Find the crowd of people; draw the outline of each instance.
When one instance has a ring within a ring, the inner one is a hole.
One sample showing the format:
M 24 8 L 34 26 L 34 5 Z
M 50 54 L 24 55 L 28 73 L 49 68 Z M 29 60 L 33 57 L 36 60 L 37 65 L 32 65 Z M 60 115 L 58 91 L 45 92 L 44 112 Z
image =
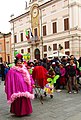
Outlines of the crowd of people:
M 31 68 L 32 65 L 33 67 L 38 66 L 42 66 L 49 72 L 47 72 L 48 74 L 51 70 L 51 74 L 54 73 L 54 76 L 59 75 L 58 80 L 57 78 L 55 83 L 54 81 L 54 86 L 57 91 L 61 91 L 63 89 L 67 89 L 68 93 L 72 94 L 70 93 L 73 93 L 71 92 L 78 93 L 79 88 L 78 87 L 77 81 L 78 75 L 80 78 L 81 70 L 81 56 L 78 61 L 74 56 L 75 55 L 71 55 L 68 59 L 68 57 L 63 57 L 60 59 L 58 59 L 58 57 L 53 58 L 55 59 L 49 60 L 46 58 L 45 58 L 42 60 L 34 60 L 34 62 L 30 60 L 28 63 L 28 64 Z M 52 75 L 48 76 L 51 78 L 52 78 Z
M 5 77 L 1 79 L 4 80 L 5 90 L 5 92 L 7 96 L 7 100 L 10 105 L 11 105 L 10 110 L 10 112 L 15 114 L 17 116 L 22 116 L 26 115 L 31 114 L 33 110 L 32 109 L 31 99 L 34 99 L 35 95 L 35 94 L 33 91 L 37 86 L 43 89 L 44 94 L 42 95 L 46 96 L 49 94 L 52 99 L 53 97 L 53 93 L 55 89 L 58 92 L 62 91 L 62 89 L 66 89 L 69 94 L 74 93 L 78 93 L 79 89 L 77 81 L 78 81 L 77 78 L 81 76 L 81 56 L 78 60 L 72 55 L 69 57 L 65 57 L 65 56 L 59 59 L 58 57 L 54 57 L 54 59 L 50 60 L 49 60 L 46 58 L 39 60 L 36 59 L 27 61 L 24 60 L 22 55 L 21 54 L 17 54 L 15 58 L 14 64 L 15 65 L 11 67 L 5 64 L 3 68 L 4 68 L 3 74 L 2 78 L 5 74 Z M 3 70 L 2 68 L 1 70 Z

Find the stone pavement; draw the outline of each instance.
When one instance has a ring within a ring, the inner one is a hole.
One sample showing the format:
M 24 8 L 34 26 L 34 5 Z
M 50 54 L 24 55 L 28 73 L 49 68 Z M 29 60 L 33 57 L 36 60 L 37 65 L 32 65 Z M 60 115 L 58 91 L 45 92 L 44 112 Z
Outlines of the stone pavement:
M 52 100 L 49 96 L 45 98 L 44 98 L 43 103 L 42 105 L 39 99 L 34 99 L 32 102 L 33 109 L 33 113 L 29 116 L 19 117 L 13 116 L 15 115 L 10 114 L 9 109 L 9 107 L 7 103 L 5 91 L 4 93 L 4 84 L 5 83 L 1 82 L 0 89 L 0 120 L 81 120 L 81 92 L 80 90 L 78 94 L 71 93 L 73 94 L 68 94 L 66 90 L 63 90 L 63 91 L 59 93 L 55 92 L 54 94 L 54 98 Z

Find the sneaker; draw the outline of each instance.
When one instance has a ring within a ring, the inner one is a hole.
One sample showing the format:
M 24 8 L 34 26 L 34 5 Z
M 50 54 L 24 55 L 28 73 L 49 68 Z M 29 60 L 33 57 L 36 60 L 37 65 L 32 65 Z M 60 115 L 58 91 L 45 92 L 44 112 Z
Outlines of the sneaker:
M 60 92 L 63 91 L 59 89 L 55 91 Z
M 53 95 L 50 95 L 51 98 L 53 98 Z
M 44 94 L 45 98 L 47 95 L 45 91 Z
M 69 94 L 73 93 L 71 92 L 70 90 Z
M 77 94 L 79 92 L 75 91 L 74 90 L 74 94 Z

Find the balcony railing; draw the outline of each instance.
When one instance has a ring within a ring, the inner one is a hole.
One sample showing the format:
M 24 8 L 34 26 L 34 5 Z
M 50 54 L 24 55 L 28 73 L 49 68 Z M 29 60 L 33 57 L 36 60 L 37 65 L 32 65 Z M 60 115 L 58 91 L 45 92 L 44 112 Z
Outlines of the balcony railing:
M 28 43 L 33 44 L 39 43 L 40 40 L 38 36 L 34 36 L 32 37 L 31 37 L 29 41 L 28 42 Z

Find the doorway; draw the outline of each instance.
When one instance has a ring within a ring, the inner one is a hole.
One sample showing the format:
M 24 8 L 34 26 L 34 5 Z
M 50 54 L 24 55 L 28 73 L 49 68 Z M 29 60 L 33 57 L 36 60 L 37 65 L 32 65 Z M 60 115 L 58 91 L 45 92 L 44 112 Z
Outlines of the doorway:
M 35 50 L 34 56 L 35 54 L 35 59 L 40 59 L 40 51 L 37 47 Z

